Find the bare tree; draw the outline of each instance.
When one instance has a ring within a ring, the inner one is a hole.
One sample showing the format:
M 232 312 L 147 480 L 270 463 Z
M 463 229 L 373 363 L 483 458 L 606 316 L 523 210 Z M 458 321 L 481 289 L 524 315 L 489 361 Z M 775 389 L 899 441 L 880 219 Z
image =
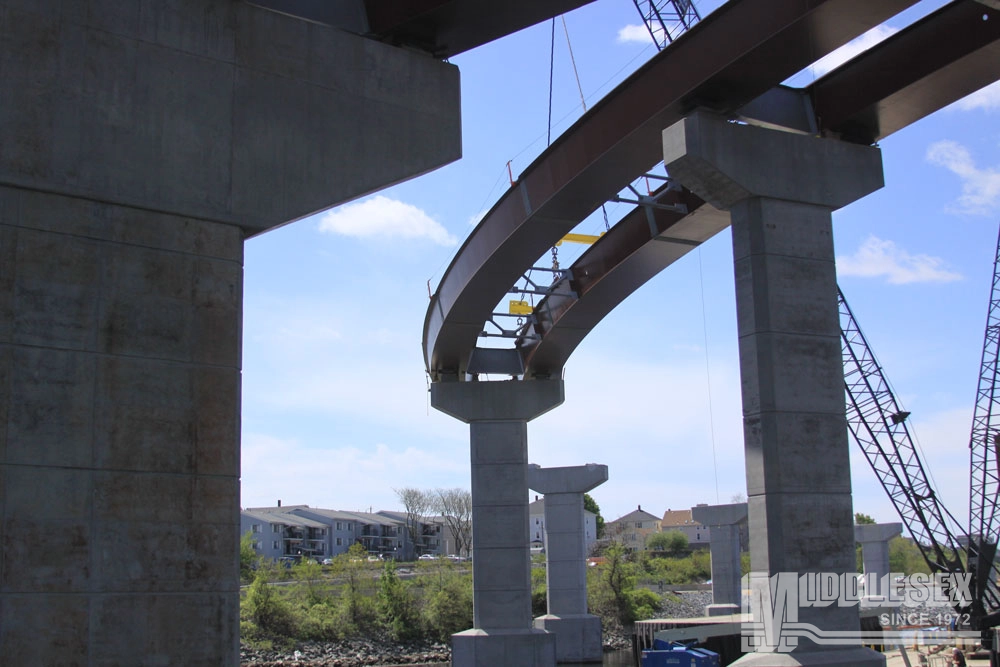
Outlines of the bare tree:
M 471 493 L 467 490 L 459 488 L 443 489 L 438 488 L 434 493 L 434 510 L 441 515 L 447 526 L 450 530 L 455 541 L 456 555 L 468 555 L 471 549 L 472 507 Z
M 406 516 L 405 526 L 410 539 L 411 558 L 419 555 L 423 520 L 433 506 L 434 497 L 431 493 L 418 489 L 408 487 L 394 490 L 399 501 L 403 506 Z

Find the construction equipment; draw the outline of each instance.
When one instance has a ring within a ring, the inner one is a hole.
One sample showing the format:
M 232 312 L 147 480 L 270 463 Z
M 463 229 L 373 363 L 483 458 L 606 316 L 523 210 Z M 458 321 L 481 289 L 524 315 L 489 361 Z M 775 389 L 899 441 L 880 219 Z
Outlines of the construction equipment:
M 1000 443 L 1000 410 L 998 406 L 998 359 L 1000 355 L 1000 242 L 998 238 L 975 412 L 969 446 L 971 455 L 970 524 L 963 544 L 956 531 L 958 523 L 937 497 L 930 483 L 906 423 L 909 413 L 901 410 L 883 373 L 840 290 L 839 292 L 848 426 L 933 573 L 947 575 L 970 575 L 971 601 L 956 595 L 951 598 L 958 612 L 968 614 L 972 628 L 980 631 L 983 647 L 990 651 L 991 667 L 1000 667 L 994 630 L 1000 623 L 1000 590 L 997 585 L 999 569 L 995 561 L 998 533 L 996 506 L 1000 474 L 997 448 Z

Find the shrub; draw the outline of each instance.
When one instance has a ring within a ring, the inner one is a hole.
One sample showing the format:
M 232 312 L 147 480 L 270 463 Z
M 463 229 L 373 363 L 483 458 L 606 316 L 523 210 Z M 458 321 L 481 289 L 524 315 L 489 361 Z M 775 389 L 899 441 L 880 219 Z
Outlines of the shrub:
M 531 597 L 532 615 L 535 617 L 543 615 L 547 613 L 547 589 L 546 584 L 547 580 L 546 575 L 547 575 L 546 568 L 542 567 L 533 567 L 531 570 Z
M 447 641 L 451 634 L 471 628 L 473 624 L 473 600 L 471 582 L 471 577 L 452 576 L 445 579 L 441 585 L 427 598 L 425 605 L 425 617 L 428 631 L 439 640 Z
M 377 604 L 379 620 L 395 640 L 412 639 L 421 636 L 420 620 L 416 608 L 415 600 L 407 585 L 398 579 L 393 561 L 386 561 L 384 565 L 378 584 Z
M 274 588 L 267 580 L 267 569 L 260 569 L 250 587 L 246 597 L 247 610 L 250 618 L 262 632 L 287 637 L 294 636 L 295 630 L 292 614 L 287 604 L 276 595 Z

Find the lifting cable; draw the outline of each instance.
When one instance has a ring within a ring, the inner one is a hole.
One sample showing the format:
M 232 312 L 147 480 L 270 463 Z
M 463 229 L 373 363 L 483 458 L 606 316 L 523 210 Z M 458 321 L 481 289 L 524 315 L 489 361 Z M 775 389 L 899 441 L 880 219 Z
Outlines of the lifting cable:
M 550 73 L 549 80 L 547 142 L 547 146 L 551 145 L 552 113 L 553 98 L 554 66 L 555 17 L 551 21 L 550 58 Z M 571 63 L 580 98 L 582 108 L 585 114 L 588 109 L 578 71 L 564 14 L 559 17 L 563 27 Z M 557 277 L 556 273 L 559 269 L 558 248 L 554 245 L 551 251 L 552 256 L 553 282 Z M 611 230 L 606 209 L 606 205 L 602 203 L 601 207 L 606 231 Z
M 708 344 L 707 323 L 706 306 L 701 248 L 699 247 L 697 251 L 698 256 L 699 278 L 701 297 L 703 328 L 708 396 L 709 421 L 713 463 L 717 501 L 717 504 L 721 504 L 719 489 L 719 481 L 716 451 L 716 441 L 714 427 L 714 417 L 710 365 L 710 360 Z

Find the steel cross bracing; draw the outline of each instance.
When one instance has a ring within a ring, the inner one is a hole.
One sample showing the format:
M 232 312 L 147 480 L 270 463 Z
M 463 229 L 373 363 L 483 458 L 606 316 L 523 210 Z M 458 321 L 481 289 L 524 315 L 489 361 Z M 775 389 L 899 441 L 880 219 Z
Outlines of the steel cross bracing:
M 1000 358 L 1000 238 L 998 238 L 988 312 L 970 440 L 970 521 L 969 528 L 970 544 L 974 539 L 978 551 L 985 556 L 995 553 L 998 537 L 996 507 L 1000 485 L 1000 456 L 997 451 L 1000 446 L 1000 432 L 994 420 L 1000 418 L 1000 397 L 997 393 L 998 365 Z
M 692 0 L 633 0 L 659 51 L 700 20 L 700 16 Z M 538 319 L 532 316 L 517 317 L 516 327 L 511 329 L 500 325 L 496 318 L 512 317 L 509 313 L 493 312 L 491 318 L 485 322 L 479 337 L 486 338 L 496 337 L 517 339 L 519 346 L 524 340 L 531 341 L 539 337 L 529 332 Z M 553 281 L 548 286 L 540 287 L 530 279 L 530 271 L 520 276 L 529 289 L 521 289 L 516 285 L 508 290 L 508 294 L 531 294 L 546 297 L 556 290 L 572 284 L 572 274 L 568 271 L 559 272 L 558 267 L 553 267 Z M 632 203 L 644 207 L 648 212 L 651 207 L 666 207 L 676 210 L 676 206 L 659 203 L 659 196 L 641 195 L 632 183 L 626 188 L 635 195 L 634 199 L 618 195 L 611 201 L 617 203 Z M 670 182 L 669 178 L 661 174 L 647 173 L 635 180 L 646 179 L 647 183 L 650 178 Z M 495 328 L 495 332 L 489 331 L 488 324 Z M 650 225 L 655 228 L 654 222 L 650 221 Z
M 693 0 L 633 0 L 657 48 L 661 50 L 701 18 L 694 4 Z
M 964 550 L 956 536 L 955 529 L 959 524 L 938 499 L 929 481 L 906 425 L 908 413 L 901 410 L 877 360 L 874 356 L 843 295 L 838 288 L 846 395 L 846 414 L 849 430 L 863 452 L 926 561 L 935 573 L 959 573 L 968 571 L 961 558 Z M 996 576 L 976 577 L 973 571 L 977 594 L 971 608 L 962 607 L 978 619 L 1000 607 L 1000 592 L 996 589 Z M 970 544 L 970 555 L 974 559 L 978 551 Z

